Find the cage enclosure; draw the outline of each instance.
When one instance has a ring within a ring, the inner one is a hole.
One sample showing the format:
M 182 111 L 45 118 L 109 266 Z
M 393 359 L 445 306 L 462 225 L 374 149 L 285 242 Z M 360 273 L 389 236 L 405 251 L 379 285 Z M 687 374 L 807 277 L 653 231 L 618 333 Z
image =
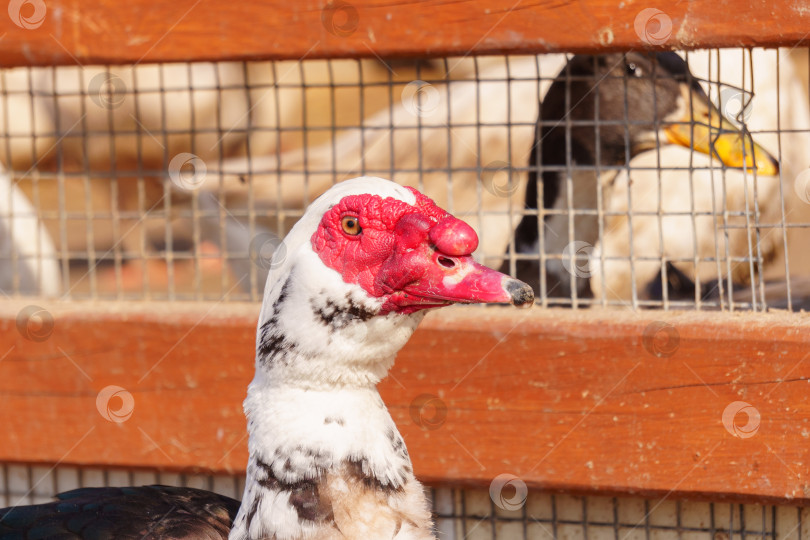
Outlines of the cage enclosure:
M 810 59 L 807 46 L 810 11 L 799 2 L 652 5 L 635 2 L 525 5 L 504 0 L 413 4 L 342 0 L 208 5 L 192 1 L 73 4 L 59 0 L 12 1 L 0 45 L 0 329 L 0 401 L 7 427 L 0 443 L 0 507 L 40 502 L 75 486 L 162 484 L 202 487 L 238 497 L 243 489 L 248 446 L 242 404 L 253 366 L 256 319 L 272 254 L 309 203 L 336 182 L 358 176 L 381 176 L 419 189 L 477 229 L 477 260 L 532 283 L 538 296 L 536 309 L 515 313 L 496 307 L 460 307 L 429 314 L 379 389 L 411 452 L 415 474 L 429 486 L 438 530 L 444 538 L 805 538 L 810 410 L 807 403 L 810 277 Z

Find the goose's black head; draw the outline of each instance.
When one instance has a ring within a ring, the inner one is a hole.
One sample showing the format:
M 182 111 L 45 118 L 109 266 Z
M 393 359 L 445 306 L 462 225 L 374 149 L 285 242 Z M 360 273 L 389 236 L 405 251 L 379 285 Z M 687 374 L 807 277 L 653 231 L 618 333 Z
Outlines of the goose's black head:
M 666 143 L 676 143 L 714 156 L 730 167 L 756 166 L 759 174 L 774 175 L 778 170 L 775 160 L 723 116 L 712 104 L 682 58 L 673 52 L 646 53 L 632 52 L 627 54 L 575 55 L 556 78 L 543 101 L 537 127 L 537 145 L 531 159 L 533 164 L 566 165 L 566 129 L 570 130 L 572 162 L 581 165 L 621 165 L 639 153 Z
M 542 175 L 543 203 L 546 209 L 572 207 L 596 215 L 597 185 L 595 165 L 608 168 L 626 165 L 637 154 L 668 143 L 678 144 L 715 157 L 728 167 L 755 169 L 761 175 L 775 175 L 778 171 L 777 161 L 719 112 L 690 72 L 687 63 L 674 52 L 632 53 L 573 56 L 553 82 L 542 102 L 536 128 L 535 145 L 531 152 L 526 204 L 527 209 L 536 209 L 538 196 L 538 172 Z M 515 232 L 516 251 L 533 257 L 539 256 L 538 223 L 536 215 L 526 215 Z M 568 229 L 548 233 L 544 252 L 558 259 L 548 270 L 551 277 L 562 272 L 558 257 L 571 239 Z M 598 229 L 595 218 L 583 218 L 574 224 L 574 240 L 593 245 L 598 241 Z M 538 287 L 539 266 L 536 260 L 518 260 L 516 277 Z M 576 172 L 590 171 L 573 179 L 574 198 L 582 201 L 584 193 L 591 193 L 588 204 L 564 201 L 567 195 L 560 190 L 567 176 Z M 548 281 L 549 296 L 554 283 L 562 284 L 556 295 L 568 296 L 570 276 L 559 275 Z M 579 279 L 578 289 L 587 296 L 587 280 Z
M 639 53 L 574 56 L 554 81 L 542 103 L 537 129 L 544 164 L 566 164 L 566 129 L 570 130 L 572 158 L 574 163 L 584 165 L 619 165 L 644 150 L 655 147 L 657 131 L 665 120 L 675 121 L 684 114 L 678 110 L 683 107 L 684 89 L 703 94 L 701 88 L 691 77 L 685 62 L 674 52 L 645 54 Z
M 566 65 L 553 82 L 542 102 L 536 129 L 536 144 L 531 155 L 527 204 L 533 209 L 536 198 L 536 165 L 567 165 L 567 157 L 570 153 L 571 165 L 620 165 L 656 143 L 657 122 L 677 113 L 684 86 L 702 92 L 696 82 L 692 82 L 686 63 L 674 52 L 592 55 L 576 55 Z M 558 195 L 560 170 L 552 170 L 544 174 L 544 206 L 551 209 Z M 565 139 L 570 132 L 570 142 Z

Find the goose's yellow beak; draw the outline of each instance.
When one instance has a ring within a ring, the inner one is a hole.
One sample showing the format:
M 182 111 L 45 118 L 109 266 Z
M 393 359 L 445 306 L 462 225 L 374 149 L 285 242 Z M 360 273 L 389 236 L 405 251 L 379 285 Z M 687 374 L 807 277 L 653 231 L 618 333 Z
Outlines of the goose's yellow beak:
M 665 119 L 671 123 L 663 129 L 669 142 L 681 145 L 718 158 L 726 166 L 751 170 L 756 169 L 758 175 L 774 176 L 779 173 L 778 161 L 772 156 L 747 133 L 743 132 L 722 115 L 703 92 L 685 84 L 682 87 L 682 106 L 673 118 Z

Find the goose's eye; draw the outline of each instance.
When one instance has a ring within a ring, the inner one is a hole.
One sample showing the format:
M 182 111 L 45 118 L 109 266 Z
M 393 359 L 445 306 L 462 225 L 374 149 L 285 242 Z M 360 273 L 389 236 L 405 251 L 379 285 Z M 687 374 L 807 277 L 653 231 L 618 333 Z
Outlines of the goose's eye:
M 643 69 L 633 62 L 626 63 L 626 71 L 628 75 L 634 77 L 639 78 L 643 76 Z
M 359 234 L 362 230 L 359 224 L 359 219 L 355 216 L 346 216 L 342 218 L 341 223 L 342 229 L 346 234 L 354 236 Z

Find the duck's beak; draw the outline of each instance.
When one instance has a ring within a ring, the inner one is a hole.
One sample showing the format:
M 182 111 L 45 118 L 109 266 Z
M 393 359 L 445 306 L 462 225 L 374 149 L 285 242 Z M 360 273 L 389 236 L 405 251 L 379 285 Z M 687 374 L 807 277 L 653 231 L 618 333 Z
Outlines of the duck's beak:
M 435 225 L 419 215 L 415 214 L 401 218 L 396 230 L 398 240 L 396 248 L 379 273 L 379 284 L 399 312 L 409 312 L 456 303 L 508 303 L 521 307 L 530 307 L 534 300 L 534 293 L 530 286 L 509 276 L 475 262 L 471 254 L 478 245 L 477 235 L 467 223 L 449 215 Z
M 738 168 L 756 169 L 758 175 L 777 176 L 779 169 L 778 162 L 765 149 L 755 142 L 749 134 L 743 132 L 721 114 L 698 85 L 692 85 L 682 84 L 681 107 L 673 117 L 665 119 L 669 123 L 663 130 L 669 142 L 681 145 L 718 158 L 726 166 Z
M 435 251 L 430 257 L 427 270 L 419 279 L 402 288 L 403 292 L 428 304 L 465 303 L 507 303 L 520 307 L 530 307 L 534 300 L 534 293 L 530 286 L 525 283 L 475 262 L 471 256 L 450 256 Z

